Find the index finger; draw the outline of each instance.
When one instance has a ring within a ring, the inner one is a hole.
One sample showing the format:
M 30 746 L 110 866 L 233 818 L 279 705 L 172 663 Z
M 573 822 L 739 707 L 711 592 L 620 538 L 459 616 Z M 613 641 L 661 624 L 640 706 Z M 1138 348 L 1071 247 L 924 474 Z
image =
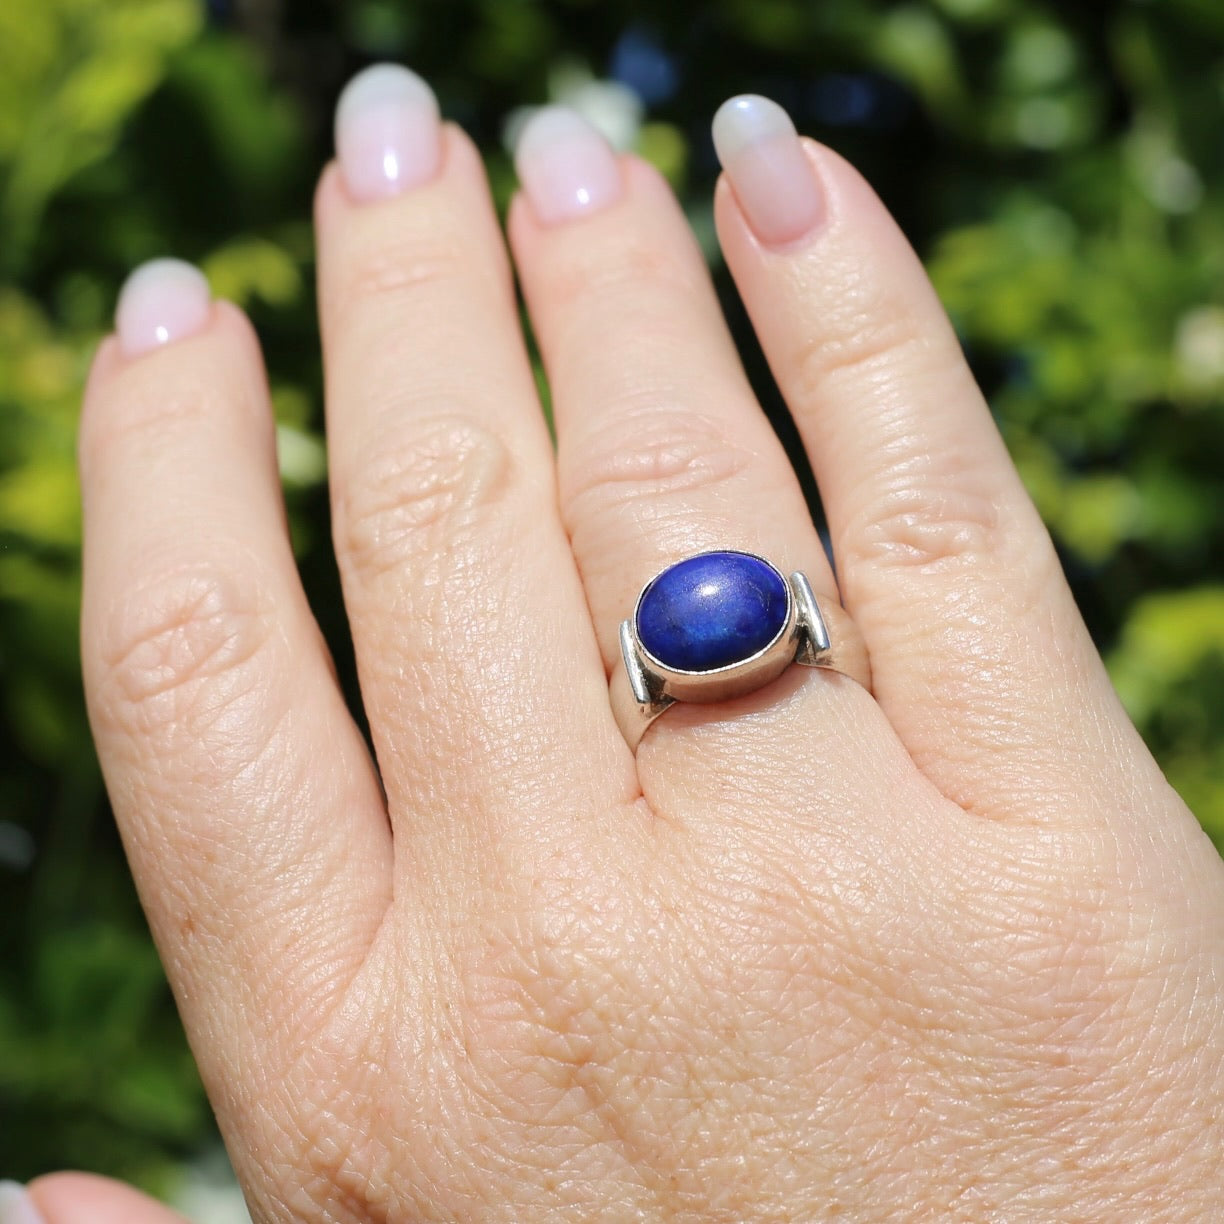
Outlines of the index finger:
M 110 798 L 144 905 L 206 1080 L 241 1065 L 257 1050 L 271 1067 L 285 1052 L 280 1029 L 326 1013 L 332 995 L 351 980 L 390 901 L 390 846 L 378 783 L 358 730 L 347 711 L 297 576 L 281 504 L 272 421 L 258 345 L 244 317 L 231 306 L 211 304 L 203 277 L 185 265 L 162 263 L 135 273 L 120 301 L 120 337 L 104 343 L 92 371 L 83 411 L 79 448 L 85 525 L 82 657 L 90 719 Z

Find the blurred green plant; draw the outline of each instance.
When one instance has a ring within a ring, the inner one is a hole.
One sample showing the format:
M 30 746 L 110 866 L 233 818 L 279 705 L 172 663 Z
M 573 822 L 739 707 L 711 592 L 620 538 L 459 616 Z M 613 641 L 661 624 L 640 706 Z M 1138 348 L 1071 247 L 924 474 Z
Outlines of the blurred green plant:
M 71 1163 L 167 1189 L 180 1162 L 211 1140 L 211 1121 L 110 825 L 82 709 L 76 642 L 80 539 L 73 447 L 81 386 L 124 273 L 142 259 L 171 252 L 201 263 L 217 291 L 249 309 L 265 341 L 293 538 L 309 593 L 354 693 L 328 542 L 309 217 L 311 181 L 329 151 L 329 109 L 347 73 L 374 57 L 406 60 L 436 83 L 445 110 L 478 138 L 502 205 L 514 186 L 503 136 L 517 108 L 559 97 L 583 107 L 622 144 L 636 144 L 675 184 L 714 267 L 752 376 L 785 439 L 788 426 L 713 248 L 709 201 L 715 168 L 706 124 L 725 94 L 753 89 L 780 97 L 804 128 L 839 148 L 866 170 L 926 257 L 1032 493 L 1062 552 L 1079 601 L 1133 718 L 1216 842 L 1224 845 L 1224 175 L 1218 135 L 1224 102 L 1224 7 L 1198 0 L 1044 3 L 1039 0 L 714 0 L 649 7 L 627 0 L 369 0 L 241 6 L 242 21 L 218 0 L 5 0 L 0 11 L 0 701 L 4 736 L 0 774 L 0 1175 L 23 1177 Z

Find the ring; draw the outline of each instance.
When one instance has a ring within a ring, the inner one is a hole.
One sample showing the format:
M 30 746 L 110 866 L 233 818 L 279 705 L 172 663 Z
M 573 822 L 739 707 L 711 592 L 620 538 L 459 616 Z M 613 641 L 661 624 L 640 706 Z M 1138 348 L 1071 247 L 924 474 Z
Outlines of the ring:
M 793 663 L 832 670 L 849 676 L 870 692 L 870 666 L 861 634 L 842 606 L 816 597 L 805 574 L 797 570 L 787 579 L 770 562 L 749 552 L 723 550 L 695 554 L 664 569 L 642 588 L 632 617 L 619 626 L 623 664 L 612 677 L 610 696 L 614 715 L 629 747 L 635 751 L 649 724 L 676 702 L 712 703 L 754 691 L 777 677 Z

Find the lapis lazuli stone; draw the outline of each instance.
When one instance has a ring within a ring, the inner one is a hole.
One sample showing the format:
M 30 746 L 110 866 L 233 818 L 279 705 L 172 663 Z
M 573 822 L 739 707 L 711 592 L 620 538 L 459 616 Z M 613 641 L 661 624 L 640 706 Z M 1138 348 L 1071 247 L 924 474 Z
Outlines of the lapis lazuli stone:
M 769 564 L 750 554 L 732 551 L 715 551 L 694 556 L 665 569 L 647 586 L 638 603 L 636 618 L 637 636 L 647 652 L 666 667 L 679 671 L 702 672 L 725 667 L 752 657 L 773 641 L 786 623 L 789 603 L 788 592 L 782 575 Z

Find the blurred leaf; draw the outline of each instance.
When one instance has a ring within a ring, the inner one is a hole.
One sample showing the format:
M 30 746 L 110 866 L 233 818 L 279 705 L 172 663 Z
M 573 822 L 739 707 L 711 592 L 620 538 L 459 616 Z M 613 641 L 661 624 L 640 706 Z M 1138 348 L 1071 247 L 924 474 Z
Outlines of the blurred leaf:
M 279 467 L 282 479 L 287 485 L 297 488 L 309 488 L 322 482 L 327 472 L 326 454 L 323 444 L 319 439 L 289 424 L 280 424 L 277 428 L 277 447 Z
M 164 77 L 170 52 L 186 44 L 200 28 L 201 10 L 192 0 L 110 0 L 106 3 L 90 3 L 85 0 L 40 0 L 39 4 L 10 2 L 0 7 L 0 118 L 0 152 L 0 225 L 7 237 L 0 249 L 0 268 L 14 267 L 50 197 L 73 176 L 114 149 L 122 125 L 137 102 L 149 94 Z
M 75 545 L 79 540 L 80 511 L 76 475 L 72 468 L 54 459 L 36 461 L 0 477 L 0 522 L 28 537 L 65 548 Z
M 244 209 L 275 196 L 302 156 L 302 134 L 298 112 L 288 96 L 271 88 L 265 68 L 256 49 L 241 40 L 213 34 L 190 45 L 176 59 L 171 83 L 175 92 L 187 102 L 194 125 L 225 176 L 224 189 L 241 191 L 243 198 L 234 202 Z M 212 187 L 216 184 L 200 184 L 196 187 Z
M 1219 846 L 1224 850 L 1224 706 L 1219 695 L 1224 689 L 1224 586 L 1204 586 L 1186 590 L 1146 596 L 1131 611 L 1118 646 L 1108 659 L 1111 676 L 1131 716 L 1165 767 L 1166 773 Z
M 660 123 L 646 123 L 639 130 L 637 150 L 642 157 L 649 161 L 678 189 L 683 189 L 688 165 L 688 147 L 682 132 L 673 125 Z
M 1113 555 L 1122 543 L 1134 535 L 1139 522 L 1142 506 L 1134 486 L 1123 475 L 1101 474 L 1079 479 L 1067 488 L 1062 505 L 1054 518 L 1054 524 L 1064 542 L 1088 562 L 1099 563 Z
M 874 35 L 874 52 L 880 65 L 891 70 L 913 87 L 932 110 L 950 119 L 963 108 L 966 98 L 957 50 L 945 23 L 927 7 L 917 4 L 904 4 L 887 11 Z
M 300 299 L 303 288 L 301 272 L 297 262 L 288 252 L 274 242 L 247 236 L 234 241 L 213 252 L 201 264 L 215 296 L 245 307 L 256 297 L 270 306 L 290 306 Z
M 1208 586 L 1180 592 L 1149 595 L 1138 601 L 1123 630 L 1121 641 L 1109 660 L 1111 675 L 1131 715 L 1141 724 L 1149 720 L 1164 697 L 1198 674 L 1208 660 L 1224 660 L 1224 587 Z

